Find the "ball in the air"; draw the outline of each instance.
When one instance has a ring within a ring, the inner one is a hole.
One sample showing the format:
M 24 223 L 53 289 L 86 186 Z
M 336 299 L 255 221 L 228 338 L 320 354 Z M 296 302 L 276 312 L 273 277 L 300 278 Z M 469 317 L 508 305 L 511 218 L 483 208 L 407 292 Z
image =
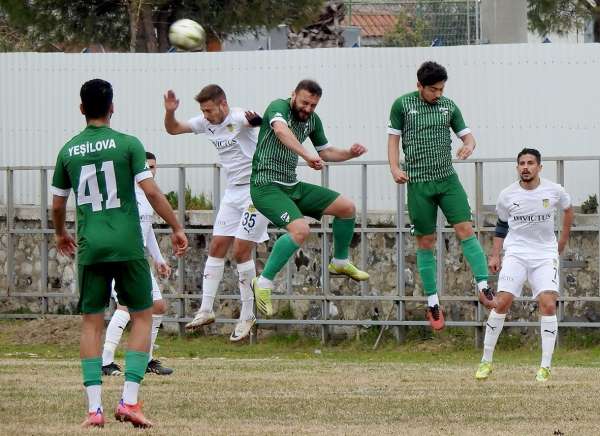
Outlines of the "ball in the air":
M 181 19 L 172 23 L 169 29 L 169 40 L 173 47 L 183 50 L 197 50 L 205 47 L 206 33 L 202 26 L 198 23 L 190 19 Z

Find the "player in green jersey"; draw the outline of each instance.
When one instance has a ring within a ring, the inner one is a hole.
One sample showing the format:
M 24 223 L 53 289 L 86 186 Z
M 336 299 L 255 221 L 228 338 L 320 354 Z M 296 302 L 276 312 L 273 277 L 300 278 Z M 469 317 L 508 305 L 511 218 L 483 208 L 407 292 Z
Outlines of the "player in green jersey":
M 105 309 L 108 305 L 113 279 L 119 301 L 130 309 L 132 325 L 125 360 L 125 381 L 122 398 L 115 413 L 117 420 L 130 422 L 137 427 L 150 427 L 152 423 L 143 416 L 138 399 L 139 386 L 145 374 L 149 354 L 152 320 L 152 288 L 149 267 L 145 258 L 134 184 L 139 184 L 153 208 L 173 229 L 172 242 L 176 255 L 183 255 L 187 247 L 187 239 L 168 202 L 157 186 L 146 166 L 145 148 L 137 138 L 110 129 L 110 120 L 113 113 L 113 91 L 110 83 L 96 78 L 83 84 L 80 91 L 81 103 L 80 110 L 86 119 L 87 127 L 64 145 L 59 152 L 52 181 L 53 205 L 53 221 L 57 248 L 62 254 L 72 256 L 77 252 L 78 266 L 79 308 L 83 315 L 80 349 L 82 373 L 88 399 L 88 416 L 81 425 L 99 427 L 105 425 L 101 400 L 102 342 Z M 65 227 L 67 199 L 72 188 L 76 198 L 77 226 L 77 242 L 70 236 Z
M 304 215 L 319 219 L 324 215 L 335 216 L 332 225 L 334 243 L 333 258 L 327 269 L 332 273 L 345 275 L 356 280 L 367 280 L 369 275 L 355 267 L 348 259 L 349 246 L 354 233 L 355 215 L 355 205 L 351 200 L 329 189 L 297 180 L 296 171 L 299 156 L 303 158 L 312 169 L 322 170 L 324 161 L 344 161 L 361 156 L 368 150 L 363 145 L 355 143 L 348 149 L 340 149 L 329 144 L 324 132 L 322 123 L 315 109 L 322 95 L 322 88 L 313 80 L 301 80 L 289 99 L 279 99 L 272 102 L 266 109 L 260 130 L 256 152 L 254 152 L 251 181 L 251 195 L 254 206 L 275 225 L 286 228 L 288 232 L 276 241 L 261 275 L 252 281 L 257 309 L 267 316 L 272 315 L 271 293 L 275 276 L 309 235 L 310 229 Z M 318 155 L 309 152 L 301 144 L 309 137 Z
M 485 255 L 473 231 L 470 209 L 467 196 L 452 165 L 451 130 L 460 138 L 463 144 L 457 152 L 458 159 L 467 159 L 473 152 L 476 145 L 475 138 L 465 123 L 458 107 L 451 99 L 442 96 L 448 76 L 444 67 L 434 62 L 424 62 L 417 72 L 417 91 L 399 97 L 392 105 L 388 130 L 388 159 L 393 179 L 396 183 L 407 184 L 409 214 L 417 240 L 417 267 L 428 299 L 427 318 L 434 329 L 441 330 L 444 326 L 444 316 L 439 304 L 436 281 L 436 260 L 434 255 L 437 208 L 441 208 L 447 220 L 454 228 L 466 259 L 473 271 L 480 294 L 479 299 L 488 306 L 493 300 L 493 292 L 487 285 L 488 271 Z M 401 161 L 399 149 L 400 136 L 404 157 Z

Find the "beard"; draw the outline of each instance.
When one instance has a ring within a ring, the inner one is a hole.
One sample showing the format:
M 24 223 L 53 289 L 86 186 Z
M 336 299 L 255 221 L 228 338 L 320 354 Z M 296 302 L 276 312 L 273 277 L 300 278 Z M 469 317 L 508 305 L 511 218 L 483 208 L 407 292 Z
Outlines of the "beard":
M 310 116 L 310 113 L 308 113 L 297 108 L 295 104 L 295 101 L 292 101 L 291 109 L 293 117 L 303 122 L 306 122 Z

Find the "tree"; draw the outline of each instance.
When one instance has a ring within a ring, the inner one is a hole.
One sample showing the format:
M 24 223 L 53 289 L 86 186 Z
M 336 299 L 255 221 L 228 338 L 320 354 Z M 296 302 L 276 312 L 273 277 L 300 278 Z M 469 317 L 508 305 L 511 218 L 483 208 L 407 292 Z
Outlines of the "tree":
M 415 17 L 403 11 L 400 11 L 397 16 L 397 20 L 396 25 L 393 31 L 386 34 L 384 36 L 382 45 L 388 47 L 411 47 L 426 46 L 430 45 L 430 41 L 426 39 L 425 35 L 427 28 L 427 22 L 421 18 Z
M 600 42 L 600 0 L 528 0 L 528 12 L 529 28 L 543 37 L 550 33 L 564 34 L 575 29 L 582 30 L 587 23 L 593 21 L 593 36 L 594 42 Z
M 319 15 L 324 0 L 290 0 L 283 2 L 276 0 L 20 0 L 0 0 L 0 12 L 12 30 L 25 36 L 33 49 L 42 50 L 46 47 L 59 44 L 66 48 L 88 45 L 94 43 L 101 44 L 111 49 L 147 52 L 166 51 L 168 47 L 168 26 L 178 18 L 191 18 L 202 24 L 209 37 L 221 40 L 226 36 L 254 30 L 261 27 L 273 27 L 280 24 L 287 24 L 291 26 L 303 26 Z

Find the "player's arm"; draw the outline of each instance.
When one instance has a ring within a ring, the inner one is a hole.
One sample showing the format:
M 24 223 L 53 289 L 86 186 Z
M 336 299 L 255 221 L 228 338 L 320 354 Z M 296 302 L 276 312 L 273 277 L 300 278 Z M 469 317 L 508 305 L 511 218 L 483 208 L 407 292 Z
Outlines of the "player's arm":
M 188 123 L 177 120 L 175 116 L 175 112 L 179 105 L 179 99 L 176 98 L 174 91 L 168 90 L 164 97 L 165 116 L 164 123 L 166 131 L 172 135 L 176 135 L 186 133 L 193 133 L 192 127 Z
M 508 234 L 509 228 L 508 219 L 509 221 L 509 215 L 508 208 L 504 206 L 505 199 L 502 193 L 498 199 L 496 209 L 498 217 L 496 225 L 492 248 L 492 252 L 488 259 L 488 266 L 490 271 L 495 274 L 500 270 L 500 256 L 502 249 L 504 240 Z
M 139 182 L 139 186 L 144 192 L 148 200 L 153 208 L 157 213 L 171 228 L 173 232 L 172 239 L 175 252 L 176 255 L 183 255 L 187 249 L 188 243 L 187 238 L 171 207 L 166 198 L 157 185 L 153 178 L 149 177 Z
M 65 226 L 66 218 L 66 208 L 68 196 L 57 195 L 53 195 L 52 210 L 52 219 L 55 230 L 55 238 L 58 251 L 63 255 L 74 256 L 77 245 L 75 241 L 67 231 Z
M 400 165 L 404 163 L 404 157 L 400 150 L 400 135 L 393 134 L 389 133 L 388 136 L 388 160 L 390 168 L 391 173 L 393 178 L 396 183 L 403 184 L 407 182 L 409 178 L 405 171 L 403 171 Z
M 328 147 L 319 151 L 319 155 L 324 161 L 331 162 L 340 162 L 349 160 L 360 156 L 367 152 L 367 148 L 361 144 L 355 142 L 351 147 L 347 149 L 343 149 L 332 146 L 328 146 Z
M 263 121 L 261 116 L 257 113 L 249 110 L 244 112 L 245 119 L 244 120 L 244 126 L 252 128 L 259 127 L 261 126 L 262 122 Z
M 152 258 L 155 264 L 155 266 L 159 274 L 164 277 L 169 277 L 171 269 L 163 257 L 159 246 L 153 229 L 150 226 L 146 238 L 146 247 Z
M 467 159 L 473 152 L 476 146 L 476 142 L 470 128 L 466 124 L 459 108 L 456 105 L 452 110 L 451 114 L 450 125 L 455 134 L 459 137 L 463 144 L 457 151 L 457 157 L 462 160 Z
M 572 206 L 567 207 L 569 208 L 564 209 L 563 221 L 561 234 L 558 243 L 558 248 L 559 254 L 562 254 L 568 242 L 570 234 L 571 227 L 574 220 L 574 211 Z
M 390 111 L 387 133 L 388 133 L 388 162 L 390 167 L 390 171 L 395 182 L 401 184 L 405 183 L 409 180 L 408 176 L 401 166 L 404 162 L 404 156 L 400 148 L 400 142 L 402 131 L 404 127 L 404 112 L 403 99 L 399 97 L 393 104 Z
M 69 175 L 63 163 L 61 154 L 59 153 L 56 163 L 53 176 L 52 183 L 50 190 L 53 194 L 52 209 L 52 219 L 55 230 L 55 235 L 56 245 L 59 252 L 65 255 L 74 256 L 77 245 L 74 239 L 70 236 L 65 227 L 66 217 L 66 207 L 71 188 L 71 183 Z
M 286 147 L 306 161 L 309 166 L 310 167 L 316 170 L 321 170 L 323 166 L 323 163 L 321 159 L 318 155 L 316 156 L 308 152 L 299 141 L 283 120 L 275 120 L 271 123 L 271 127 L 277 137 Z

